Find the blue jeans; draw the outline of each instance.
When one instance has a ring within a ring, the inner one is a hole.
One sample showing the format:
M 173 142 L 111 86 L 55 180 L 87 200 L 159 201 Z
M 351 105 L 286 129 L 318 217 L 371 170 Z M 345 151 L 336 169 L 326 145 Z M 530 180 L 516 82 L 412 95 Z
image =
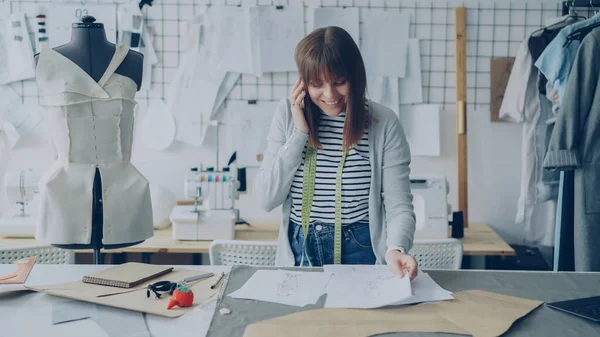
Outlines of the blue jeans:
M 352 224 L 342 225 L 341 246 L 341 264 L 375 264 L 376 258 L 372 247 L 369 229 L 369 224 L 366 222 L 357 222 Z M 318 222 L 310 224 L 305 247 L 306 253 L 304 257 L 303 266 L 309 266 L 308 258 L 313 266 L 321 266 L 334 263 L 334 225 Z M 304 232 L 301 224 L 290 221 L 289 225 L 288 236 L 293 254 L 295 258 L 295 265 L 300 266 L 302 258 L 304 239 Z

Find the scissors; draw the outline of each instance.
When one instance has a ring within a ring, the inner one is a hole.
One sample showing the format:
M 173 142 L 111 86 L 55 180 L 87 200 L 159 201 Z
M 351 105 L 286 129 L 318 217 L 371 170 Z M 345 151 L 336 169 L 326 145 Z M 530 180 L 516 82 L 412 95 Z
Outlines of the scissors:
M 160 299 L 162 294 L 167 293 L 171 296 L 176 288 L 177 289 L 178 285 L 183 284 L 187 284 L 207 278 L 214 276 L 214 273 L 207 273 L 198 275 L 186 278 L 178 282 L 164 281 L 160 281 L 147 285 L 147 298 L 150 298 L 151 292 L 155 293 L 155 298 Z

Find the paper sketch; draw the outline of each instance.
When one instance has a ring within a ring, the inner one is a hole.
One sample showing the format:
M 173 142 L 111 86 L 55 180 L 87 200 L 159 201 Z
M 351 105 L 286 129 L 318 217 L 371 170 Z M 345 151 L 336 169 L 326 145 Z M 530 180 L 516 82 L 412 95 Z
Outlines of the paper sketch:
M 271 6 L 260 6 L 247 8 L 248 21 L 250 37 L 257 37 L 251 40 L 251 52 L 254 64 L 253 65 L 255 73 L 258 76 L 265 72 L 278 72 L 297 71 L 294 59 L 294 51 L 297 44 L 304 36 L 304 10 L 302 2 L 294 2 L 294 4 L 285 6 L 281 9 Z
M 29 34 L 27 27 L 24 13 L 20 12 L 16 12 L 6 17 L 0 17 L 0 84 L 6 84 L 32 78 L 35 76 L 35 72 L 33 60 L 33 52 Z
M 455 299 L 452 295 L 453 293 L 444 289 L 435 282 L 428 274 L 421 271 L 416 278 L 411 281 L 412 290 L 414 295 L 409 298 L 393 304 L 396 305 L 402 305 L 429 302 L 435 302 Z
M 247 101 L 228 101 L 225 113 L 227 117 L 226 120 L 232 120 L 234 124 L 233 145 L 237 153 L 238 165 L 247 167 L 260 166 L 263 153 L 267 146 L 267 136 L 271 123 L 273 115 L 277 107 L 277 102 L 260 101 L 250 105 Z
M 211 52 L 209 58 L 209 62 L 214 66 L 220 69 L 240 73 L 254 73 L 250 44 L 246 14 L 246 9 L 242 7 L 232 6 L 210 6 L 206 11 L 206 16 L 205 27 L 203 36 L 210 48 Z
M 399 118 L 411 150 L 411 154 L 415 156 L 441 156 L 440 131 L 440 106 L 431 104 L 418 104 L 416 105 L 401 105 L 399 111 Z
M 408 50 L 408 55 L 407 72 L 405 77 L 398 79 L 398 100 L 399 104 L 408 104 L 423 103 L 420 54 L 419 39 L 409 39 Z
M 370 76 L 367 78 L 368 86 L 368 92 L 369 96 L 372 100 L 381 104 L 391 109 L 396 113 L 398 113 L 399 105 L 398 79 L 389 77 L 377 76 Z
M 211 120 L 215 120 L 218 113 L 226 98 L 229 94 L 237 82 L 240 77 L 240 73 L 234 72 L 227 72 L 224 79 L 221 84 L 217 93 L 211 116 Z
M 362 42 L 360 47 L 364 60 L 367 73 L 368 76 L 384 76 L 400 78 L 405 77 L 407 69 L 407 55 L 409 34 L 410 14 L 393 10 L 387 10 L 372 8 L 370 9 L 362 9 L 363 29 L 361 33 Z
M 185 54 L 167 93 L 168 109 L 176 120 L 177 139 L 195 146 L 202 146 L 213 115 L 222 101 L 217 105 L 218 100 L 224 100 L 229 91 L 223 92 L 223 90 L 230 90 L 237 79 L 234 74 L 233 84 L 228 80 L 226 89 L 222 86 L 227 77 L 227 72 L 211 66 L 208 61 L 211 52 L 210 46 L 202 44 L 198 40 L 198 44 Z M 202 28 L 202 16 L 198 21 L 190 24 L 190 35 L 199 36 Z
M 162 99 L 156 99 L 150 101 L 148 110 L 141 124 L 142 128 L 142 139 L 147 147 L 161 151 L 166 150 L 171 145 L 175 138 L 176 130 L 175 123 L 172 116 L 168 110 L 168 107 Z
M 153 35 L 154 29 L 150 26 L 144 27 L 143 34 L 142 43 L 140 51 L 144 56 L 143 73 L 142 83 L 140 91 L 147 91 L 151 90 L 152 76 L 152 68 L 159 60 L 154 47 L 153 42 Z
M 389 267 L 384 265 L 358 265 L 354 266 L 346 265 L 324 265 L 324 271 L 333 273 L 331 284 L 336 284 L 337 287 L 346 285 L 344 284 L 335 283 L 336 278 L 343 279 L 356 279 L 357 281 L 362 277 L 367 283 L 367 290 L 362 293 L 364 294 L 379 295 L 378 291 L 386 285 L 386 282 L 398 277 L 389 272 Z M 401 305 L 428 302 L 434 302 L 453 299 L 452 293 L 442 288 L 426 273 L 420 272 L 415 279 L 410 282 L 412 292 L 412 296 L 406 298 L 398 301 L 389 301 L 388 305 Z M 393 295 L 393 292 L 386 295 Z
M 410 281 L 408 277 L 401 278 L 389 271 L 389 268 L 380 268 L 377 266 L 356 266 L 350 267 L 337 265 L 332 267 L 325 266 L 324 270 L 327 272 L 333 272 L 331 279 L 325 291 L 327 295 L 325 306 L 327 308 L 374 308 L 381 307 L 393 304 L 411 297 L 412 293 Z
M 36 115 L 37 112 L 31 111 L 32 115 L 30 116 L 27 110 L 21 110 L 22 105 L 20 96 L 8 85 L 0 85 L 0 107 L 0 128 L 3 128 L 4 133 L 7 138 L 11 148 L 14 147 L 20 137 L 19 133 L 26 129 L 32 128 L 39 123 L 40 119 L 39 115 Z
M 347 31 L 352 37 L 357 46 L 359 45 L 359 8 L 355 7 L 346 8 L 336 7 L 315 7 L 313 10 L 313 27 L 311 31 L 318 28 L 333 26 L 337 26 Z
M 33 129 L 37 127 L 42 120 L 42 117 L 45 111 L 37 102 L 33 101 L 27 101 L 19 106 L 13 113 L 8 115 L 7 119 L 12 123 L 20 133 L 32 131 Z
M 304 306 L 308 304 L 316 304 L 331 277 L 331 273 L 323 272 L 301 272 L 281 270 L 257 270 L 239 290 L 233 292 L 228 295 L 233 298 L 244 299 L 250 299 L 296 306 Z
M 285 275 L 285 279 L 279 284 L 278 285 L 277 295 L 280 296 L 288 296 L 293 295 L 299 286 L 299 275 L 292 274 L 290 273 L 286 273 Z

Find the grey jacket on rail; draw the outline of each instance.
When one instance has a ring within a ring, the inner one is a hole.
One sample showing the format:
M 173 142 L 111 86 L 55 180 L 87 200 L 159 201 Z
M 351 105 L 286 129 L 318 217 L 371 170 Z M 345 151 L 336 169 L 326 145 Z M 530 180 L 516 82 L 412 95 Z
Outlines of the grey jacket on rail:
M 574 180 L 574 241 L 575 271 L 600 271 L 600 256 L 596 247 L 600 241 L 600 29 L 596 28 L 584 38 L 579 48 L 570 74 L 559 114 L 550 140 L 549 149 L 544 162 L 544 167 L 565 170 L 575 169 Z

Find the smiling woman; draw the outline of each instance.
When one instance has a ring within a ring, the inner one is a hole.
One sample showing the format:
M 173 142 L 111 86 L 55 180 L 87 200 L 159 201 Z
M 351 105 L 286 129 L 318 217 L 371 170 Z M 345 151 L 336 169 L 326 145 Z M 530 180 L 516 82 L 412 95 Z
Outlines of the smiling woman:
M 347 150 L 359 141 L 368 123 L 365 105 L 366 99 L 366 74 L 364 64 L 359 50 L 351 36 L 344 30 L 338 27 L 329 27 L 315 30 L 301 41 L 296 48 L 295 60 L 302 80 L 301 90 L 308 90 L 308 96 L 303 96 L 306 111 L 305 116 L 310 130 L 317 130 L 320 119 L 320 111 L 329 116 L 337 116 L 344 111 L 346 112 L 344 132 L 344 149 Z M 311 144 L 317 148 L 320 144 L 317 132 L 311 132 L 310 136 Z
M 266 212 L 283 204 L 276 261 L 276 265 L 377 264 L 387 263 L 393 271 L 402 276 L 407 272 L 412 279 L 417 275 L 417 260 L 407 254 L 412 245 L 415 228 L 415 222 L 409 180 L 410 150 L 398 118 L 392 110 L 366 98 L 366 72 L 360 51 L 351 36 L 338 26 L 318 29 L 304 37 L 296 47 L 295 58 L 300 77 L 293 87 L 290 99 L 283 99 L 279 104 L 269 132 L 267 149 L 254 186 L 257 198 Z

